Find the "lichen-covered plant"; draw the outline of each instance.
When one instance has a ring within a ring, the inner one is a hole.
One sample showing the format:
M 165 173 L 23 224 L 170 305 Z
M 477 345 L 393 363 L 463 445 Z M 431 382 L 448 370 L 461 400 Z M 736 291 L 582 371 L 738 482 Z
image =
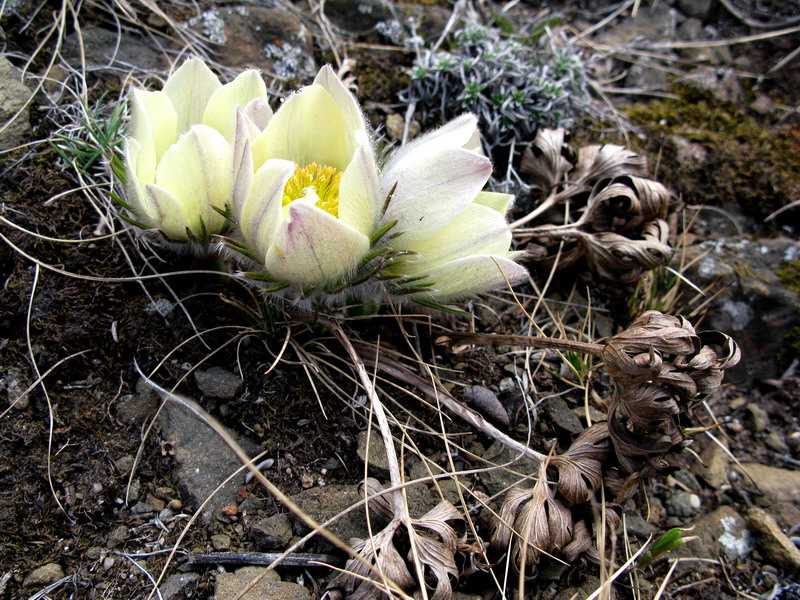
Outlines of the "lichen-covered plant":
M 572 126 L 576 115 L 586 110 L 588 100 L 586 68 L 578 50 L 571 45 L 567 37 L 546 32 L 535 47 L 504 35 L 499 29 L 473 24 L 454 32 L 452 50 L 420 48 L 410 71 L 409 86 L 401 95 L 405 102 L 413 104 L 424 120 L 445 121 L 464 111 L 470 111 L 478 116 L 486 151 L 496 159 L 511 162 L 510 149 L 528 142 L 541 127 Z

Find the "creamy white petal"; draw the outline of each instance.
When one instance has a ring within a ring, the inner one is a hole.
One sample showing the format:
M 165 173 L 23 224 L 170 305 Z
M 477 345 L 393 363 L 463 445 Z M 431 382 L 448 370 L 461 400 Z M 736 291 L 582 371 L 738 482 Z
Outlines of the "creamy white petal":
M 389 159 L 385 168 L 390 170 L 398 163 L 410 155 L 432 153 L 451 148 L 465 148 L 474 152 L 476 140 L 479 149 L 479 133 L 477 127 L 477 117 L 470 113 L 465 113 L 433 131 L 425 134 L 397 149 Z
M 165 154 L 158 166 L 156 174 L 156 183 L 168 190 L 178 201 L 182 207 L 190 229 L 197 235 L 201 235 L 200 218 L 204 221 L 208 233 L 218 233 L 225 220 L 212 207 L 223 209 L 231 200 L 233 186 L 232 165 L 232 149 L 223 136 L 213 128 L 203 125 L 194 125 L 186 134 L 182 135 L 179 139 Z
M 253 177 L 253 165 L 249 129 L 251 125 L 248 118 L 241 108 L 236 108 L 236 132 L 233 139 L 232 150 L 232 169 L 233 185 L 231 202 L 233 206 L 238 206 L 246 201 L 251 190 Z
M 340 189 L 338 216 L 342 221 L 369 237 L 372 235 L 377 214 L 382 206 L 378 173 L 373 152 L 368 141 L 357 149 L 350 163 L 343 173 L 340 183 Z
M 329 92 L 339 107 L 343 118 L 345 128 L 347 132 L 366 131 L 366 127 L 363 115 L 355 97 L 344 85 L 329 65 L 324 65 L 314 80 L 314 84 L 320 85 Z M 349 141 L 351 146 L 349 149 L 351 153 L 355 151 L 357 144 L 353 138 L 349 136 Z
M 475 198 L 474 203 L 486 206 L 494 210 L 502 215 L 506 214 L 514 199 L 514 196 L 510 194 L 482 191 Z
M 147 220 L 149 216 L 145 206 L 143 184 L 140 180 L 137 173 L 139 160 L 141 152 L 141 146 L 137 140 L 128 137 L 125 142 L 124 152 L 125 160 L 126 178 L 125 185 L 127 201 L 142 220 Z
M 473 203 L 452 223 L 428 239 L 415 244 L 410 249 L 416 253 L 416 260 L 411 259 L 402 271 L 407 274 L 414 274 L 434 267 L 439 264 L 472 255 L 506 255 L 512 240 L 512 235 L 503 215 L 490 208 Z
M 369 238 L 323 210 L 304 202 L 290 203 L 289 218 L 281 222 L 271 248 L 267 253 L 265 264 L 266 271 L 281 281 L 308 287 L 318 287 L 337 283 L 355 270 L 369 250 Z
M 147 181 L 152 182 L 155 175 L 155 166 L 170 145 L 177 140 L 177 115 L 168 97 L 162 91 L 150 92 L 134 88 L 130 97 L 131 119 L 129 130 L 130 135 L 140 143 L 142 150 L 139 159 L 139 176 Z
M 454 302 L 478 294 L 493 290 L 507 287 L 506 279 L 512 284 L 517 283 L 525 279 L 528 274 L 525 268 L 504 256 L 480 255 L 473 255 L 444 263 L 427 271 L 428 276 L 423 282 L 434 282 L 433 292 L 423 292 L 415 297 L 423 299 L 432 299 L 438 302 Z
M 273 112 L 266 99 L 258 98 L 254 98 L 246 105 L 244 110 L 245 114 L 250 120 L 253 125 L 257 128 L 258 132 L 262 131 L 267 125 L 269 121 L 273 116 Z
M 388 170 L 384 171 L 382 178 L 381 193 L 385 197 L 396 182 L 397 185 L 382 223 L 398 220 L 393 232 L 403 232 L 396 240 L 397 247 L 401 249 L 411 248 L 413 244 L 427 238 L 450 223 L 470 205 L 486 183 L 492 171 L 491 163 L 488 158 L 461 148 L 447 148 L 436 152 L 411 154 Z
M 344 170 L 350 161 L 352 154 L 343 116 L 341 109 L 329 92 L 319 85 L 310 85 L 292 96 L 279 108 L 253 146 L 254 162 L 257 169 L 266 160 L 275 158 L 294 161 L 299 167 L 304 167 L 311 163 L 328 166 Z
M 155 184 L 146 184 L 143 189 L 143 208 L 151 224 L 169 237 L 172 241 L 188 241 L 187 226 L 196 237 L 200 234 L 199 220 L 196 215 L 191 215 L 197 230 L 191 227 L 183 206 L 177 198 L 168 190 Z
M 258 71 L 248 70 L 241 73 L 231 82 L 215 90 L 209 99 L 203 114 L 202 123 L 216 129 L 231 142 L 236 128 L 236 108 L 247 106 L 250 102 L 256 99 L 266 100 L 267 96 L 266 86 Z
M 295 165 L 291 161 L 277 160 L 268 160 L 255 174 L 248 198 L 243 204 L 236 206 L 237 220 L 245 242 L 263 259 L 273 241 L 274 234 L 281 220 L 281 215 L 283 191 L 286 183 L 295 170 Z
M 168 79 L 163 89 L 164 93 L 168 96 L 175 109 L 178 116 L 177 129 L 178 134 L 184 133 L 191 126 L 201 122 L 207 103 L 214 92 L 221 87 L 220 81 L 202 60 L 198 58 L 191 58 L 184 62 Z

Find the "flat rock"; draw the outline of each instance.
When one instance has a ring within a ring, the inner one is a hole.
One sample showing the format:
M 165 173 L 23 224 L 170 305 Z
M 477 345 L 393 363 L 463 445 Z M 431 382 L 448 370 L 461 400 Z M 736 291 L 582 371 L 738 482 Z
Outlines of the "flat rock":
M 196 573 L 179 573 L 168 576 L 164 582 L 158 587 L 162 598 L 165 600 L 184 600 L 188 595 L 189 588 L 201 577 Z
M 758 501 L 766 506 L 776 502 L 797 502 L 800 497 L 800 471 L 780 468 L 756 463 L 742 463 L 741 467 L 735 466 L 736 470 L 742 474 L 742 482 L 747 489 L 755 491 L 755 487 L 750 479 L 742 473 L 742 468 L 756 482 L 758 489 L 764 496 Z
M 324 487 L 307 489 L 291 497 L 291 498 L 301 509 L 316 521 L 321 524 L 357 503 L 361 502 L 362 498 L 356 485 L 329 485 Z M 328 529 L 346 542 L 352 538 L 367 539 L 368 533 L 363 506 L 355 509 L 328 525 Z M 303 529 L 307 530 L 304 524 Z
M 714 442 L 710 442 L 701 453 L 702 464 L 700 461 L 693 461 L 691 468 L 695 475 L 703 479 L 710 488 L 717 490 L 723 486 L 727 481 L 727 473 L 730 456 L 726 450 Z
M 389 465 L 382 437 L 380 433 L 375 427 L 369 432 L 366 430 L 360 431 L 357 436 L 357 454 L 362 464 L 367 464 L 369 472 L 371 475 L 379 479 L 384 479 L 389 477 Z
M 176 475 L 182 498 L 187 505 L 196 509 L 233 473 L 240 467 L 241 463 L 235 454 L 209 426 L 193 413 L 181 405 L 171 401 L 166 403 L 158 419 L 162 429 L 161 437 L 172 445 L 177 466 Z M 236 495 L 243 482 L 244 474 L 225 484 L 211 499 L 202 512 L 201 519 L 208 523 L 223 506 L 234 504 L 236 500 Z
M 498 467 L 481 472 L 480 477 L 489 495 L 494 496 L 508 490 L 525 478 L 538 473 L 538 466 L 536 462 L 520 456 L 518 452 L 513 452 L 499 442 L 494 442 L 483 455 L 484 459 Z M 528 478 L 528 482 L 532 485 L 533 480 Z
M 24 588 L 41 588 L 54 583 L 62 579 L 65 575 L 63 568 L 57 563 L 48 563 L 37 568 L 30 572 L 25 578 L 22 584 Z
M 242 383 L 242 379 L 238 375 L 219 367 L 213 367 L 203 371 L 195 371 L 195 380 L 202 393 L 206 396 L 225 399 L 231 399 L 235 397 Z
M 311 594 L 306 588 L 294 583 L 280 581 L 279 576 L 273 571 L 267 571 L 263 568 L 255 567 L 245 567 L 233 573 L 219 573 L 216 577 L 216 584 L 214 600 L 232 600 L 236 598 L 240 600 L 311 600 Z M 238 596 L 242 590 L 250 584 L 252 580 L 263 575 L 263 577 L 255 586 L 242 596 Z
M 701 517 L 694 523 L 694 530 L 690 533 L 700 539 L 685 544 L 670 554 L 676 558 L 717 558 L 721 556 L 730 561 L 734 561 L 744 557 L 752 550 L 753 544 L 746 520 L 730 506 L 722 506 L 716 510 Z M 677 570 L 683 572 L 699 568 L 697 563 L 690 560 L 679 562 Z
M 81 36 L 74 33 L 67 36 L 64 41 L 62 55 L 67 62 L 77 68 L 81 68 L 81 59 L 85 57 L 87 71 L 92 72 L 105 79 L 118 79 L 126 77 L 129 72 L 134 71 L 138 72 L 163 71 L 170 65 L 165 56 L 143 39 L 130 32 L 125 32 L 123 40 L 117 32 L 92 25 L 86 25 L 81 28 Z
M 485 387 L 478 385 L 469 385 L 464 390 L 464 397 L 470 403 L 483 415 L 492 420 L 508 427 L 509 423 L 509 415 L 495 393 Z
M 22 82 L 21 73 L 4 57 L 0 57 L 0 123 L 4 126 L 0 134 L 0 151 L 6 150 L 20 144 L 31 130 L 28 104 L 32 91 Z M 8 122 L 16 115 L 12 123 Z
M 287 514 L 283 513 L 279 513 L 261 520 L 253 525 L 251 529 L 251 536 L 258 549 L 264 551 L 269 551 L 282 550 L 287 546 L 293 535 L 291 520 Z
M 752 507 L 747 513 L 748 521 L 756 535 L 759 547 L 767 559 L 774 562 L 778 566 L 793 572 L 800 572 L 800 551 L 782 530 L 774 518 L 760 507 Z
M 580 420 L 570 409 L 566 402 L 561 397 L 552 397 L 543 401 L 540 406 L 546 418 L 559 430 L 573 435 L 577 435 L 582 432 L 584 428 Z

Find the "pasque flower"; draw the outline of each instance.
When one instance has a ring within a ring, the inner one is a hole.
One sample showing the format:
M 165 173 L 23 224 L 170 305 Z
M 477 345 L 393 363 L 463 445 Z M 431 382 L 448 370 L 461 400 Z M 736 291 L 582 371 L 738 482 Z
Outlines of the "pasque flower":
M 243 72 L 231 83 L 223 85 L 202 60 L 194 58 L 188 60 L 168 78 L 162 91 L 150 91 L 134 88 L 130 94 L 131 122 L 125 152 L 127 196 L 129 204 L 137 219 L 146 227 L 158 230 L 171 241 L 208 240 L 210 236 L 223 230 L 226 220 L 216 209 L 223 210 L 230 203 L 235 175 L 233 165 L 233 139 L 236 126 L 236 108 L 240 107 L 248 126 L 257 130 L 262 129 L 273 115 L 267 101 L 266 87 L 258 72 L 253 70 Z
M 291 95 L 273 115 L 266 102 L 266 87 L 257 72 L 249 70 L 224 87 L 202 61 L 193 58 L 176 71 L 159 93 L 136 89 L 131 93 L 132 123 L 126 150 L 127 183 L 131 208 L 144 225 L 158 230 L 172 241 L 203 240 L 222 233 L 230 218 L 234 226 L 223 242 L 247 260 L 248 275 L 287 295 L 331 302 L 340 291 L 355 297 L 381 299 L 386 292 L 427 304 L 452 302 L 520 280 L 527 272 L 513 261 L 517 254 L 509 251 L 511 235 L 504 216 L 513 196 L 482 191 L 491 173 L 491 161 L 481 154 L 475 116 L 465 115 L 397 150 L 380 170 L 374 147 L 358 102 L 329 66 L 323 67 L 312 84 Z

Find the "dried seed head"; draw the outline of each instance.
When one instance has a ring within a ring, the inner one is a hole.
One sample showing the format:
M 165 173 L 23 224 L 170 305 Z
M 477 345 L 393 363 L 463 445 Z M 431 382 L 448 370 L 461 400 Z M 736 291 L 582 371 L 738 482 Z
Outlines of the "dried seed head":
M 646 170 L 646 159 L 642 156 L 625 147 L 611 144 L 584 146 L 578 150 L 578 163 L 572 176 L 575 181 L 590 185 L 598 181 L 623 175 L 640 175 Z
M 574 157 L 574 151 L 569 144 L 569 133 L 564 129 L 539 129 L 533 144 L 526 149 L 522 157 L 520 167 L 521 172 L 530 175 L 543 189 L 550 189 L 563 182 L 566 175 L 573 167 Z

